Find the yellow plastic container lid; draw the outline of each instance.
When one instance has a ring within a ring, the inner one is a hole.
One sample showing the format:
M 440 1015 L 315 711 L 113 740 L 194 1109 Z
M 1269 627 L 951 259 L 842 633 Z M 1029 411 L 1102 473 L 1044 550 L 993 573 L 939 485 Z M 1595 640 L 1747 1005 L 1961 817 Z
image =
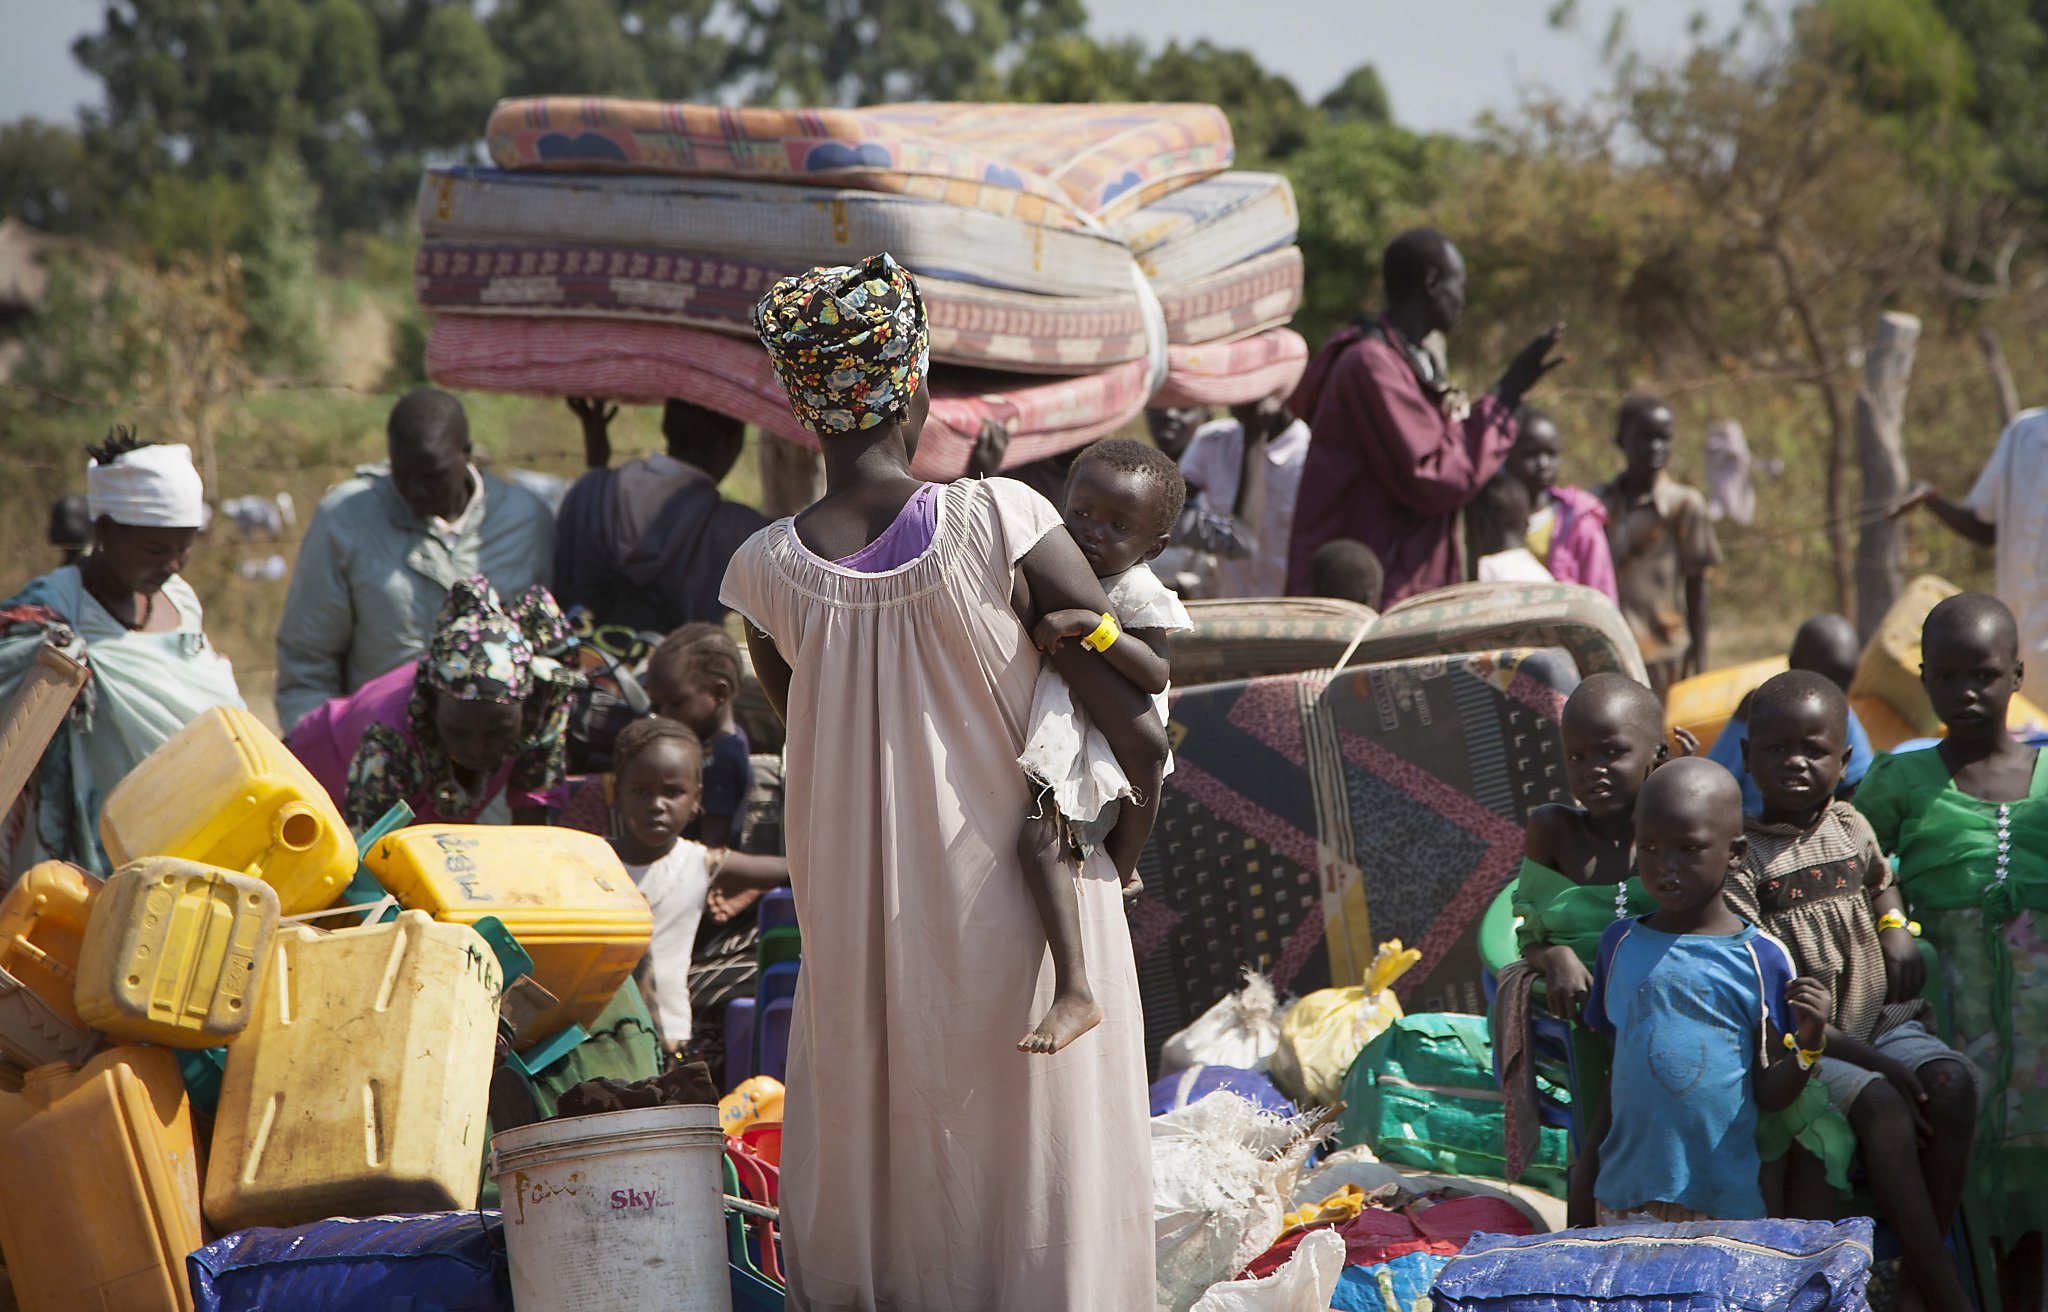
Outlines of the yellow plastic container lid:
M 1709 751 L 1746 696 L 1774 676 L 1789 669 L 1786 658 L 1778 655 L 1715 670 L 1676 682 L 1668 691 L 1666 703 L 1666 734 L 1683 727 L 1699 740 L 1701 753 Z
M 296 915 L 333 906 L 354 874 L 357 850 L 344 820 L 324 788 L 270 731 L 245 709 L 216 706 L 199 715 L 142 762 L 109 793 L 102 808 L 101 837 L 111 863 L 117 867 L 151 855 L 178 857 L 261 878 L 276 889 L 283 915 Z
M 600 1014 L 645 955 L 653 927 L 650 906 L 607 841 L 577 830 L 520 826 L 420 825 L 399 830 L 374 844 L 363 860 L 379 881 L 406 908 L 424 911 L 440 921 L 469 925 L 486 916 L 498 917 L 533 958 L 533 978 L 561 1001 L 521 1035 L 522 1050 L 547 1039 L 571 1023 L 587 1024 Z
M 79 955 L 93 903 L 102 883 L 97 877 L 64 861 L 45 861 L 30 868 L 0 900 L 0 968 L 39 996 L 60 1018 L 73 1025 L 82 1025 L 74 1003 Z
M 108 878 L 94 905 L 79 960 L 76 1005 L 84 1022 L 117 1038 L 189 1049 L 216 1047 L 241 1034 L 253 1012 L 260 976 L 280 914 L 276 892 L 262 880 L 179 858 L 153 857 L 127 864 Z
M 22 1312 L 160 1312 L 192 1309 L 184 1257 L 202 1244 L 199 1167 L 188 1103 L 175 1056 L 162 1049 L 136 1047 L 105 1051 L 81 1068 L 47 1065 L 29 1073 L 22 1091 L 0 1095 L 0 1245 Z
M 488 943 L 468 926 L 436 923 L 422 912 L 408 911 L 385 923 L 328 934 L 298 925 L 276 934 L 254 1018 L 227 1052 L 204 1197 L 205 1216 L 223 1233 L 253 1226 L 292 1226 L 327 1217 L 469 1209 L 476 1202 L 502 975 Z

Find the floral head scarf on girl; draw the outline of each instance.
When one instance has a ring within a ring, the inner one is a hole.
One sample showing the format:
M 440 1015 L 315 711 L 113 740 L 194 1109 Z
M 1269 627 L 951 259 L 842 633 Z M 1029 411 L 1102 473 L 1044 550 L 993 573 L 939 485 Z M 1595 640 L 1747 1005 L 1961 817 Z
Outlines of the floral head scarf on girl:
M 786 390 L 795 416 L 810 431 L 823 436 L 869 429 L 901 418 L 926 378 L 929 364 L 929 334 L 924 306 L 914 278 L 885 251 L 856 266 L 819 267 L 777 282 L 755 307 L 755 325 Z

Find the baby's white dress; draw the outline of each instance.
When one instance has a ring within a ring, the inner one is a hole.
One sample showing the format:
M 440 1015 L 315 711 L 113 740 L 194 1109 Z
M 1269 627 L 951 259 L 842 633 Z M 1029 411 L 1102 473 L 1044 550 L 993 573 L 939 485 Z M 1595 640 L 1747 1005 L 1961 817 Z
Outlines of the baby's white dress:
M 1032 782 L 1040 805 L 1052 804 L 1064 819 L 1077 844 L 1085 854 L 1101 843 L 1117 816 L 1111 805 L 1136 794 L 1103 735 L 1090 722 L 1049 660 L 1044 660 L 1034 689 L 1026 747 L 1018 762 Z M 1141 562 L 1119 576 L 1102 580 L 1112 613 L 1123 630 L 1160 629 L 1175 634 L 1193 631 L 1193 622 L 1176 594 L 1158 579 L 1146 563 Z M 1167 725 L 1169 696 L 1164 690 L 1154 698 L 1160 724 Z M 1174 768 L 1169 756 L 1166 773 Z

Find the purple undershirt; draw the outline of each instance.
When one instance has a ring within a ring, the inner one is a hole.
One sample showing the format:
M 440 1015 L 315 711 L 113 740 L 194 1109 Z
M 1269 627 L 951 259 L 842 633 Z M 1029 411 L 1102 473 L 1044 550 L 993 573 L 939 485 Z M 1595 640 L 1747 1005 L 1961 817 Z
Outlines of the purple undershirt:
M 939 485 L 926 483 L 915 492 L 884 532 L 865 548 L 833 562 L 838 566 L 858 573 L 879 574 L 898 568 L 914 560 L 928 549 L 935 535 Z

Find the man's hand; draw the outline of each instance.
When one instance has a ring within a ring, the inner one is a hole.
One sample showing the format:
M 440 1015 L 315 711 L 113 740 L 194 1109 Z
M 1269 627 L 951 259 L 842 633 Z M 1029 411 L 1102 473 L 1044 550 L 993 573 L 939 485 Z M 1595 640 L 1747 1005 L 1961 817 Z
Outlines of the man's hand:
M 618 415 L 619 406 L 607 403 L 603 398 L 587 397 L 571 397 L 566 399 L 566 404 L 582 425 L 587 468 L 600 469 L 608 467 L 611 453 L 608 432 L 609 423 Z
M 1503 402 L 1511 406 L 1519 404 L 1520 400 L 1543 377 L 1564 363 L 1568 357 L 1554 353 L 1565 329 L 1564 322 L 1560 321 L 1530 341 L 1514 359 L 1503 374 L 1497 386 L 1497 391 Z
M 966 477 L 982 479 L 995 476 L 1002 469 L 1011 435 L 1002 421 L 991 417 L 984 420 L 976 441 L 971 451 L 966 472 Z
M 1678 747 L 1678 755 L 1682 757 L 1692 757 L 1700 754 L 1701 746 L 1696 736 L 1683 726 L 1674 726 L 1671 733 Z
M 1076 608 L 1056 610 L 1044 616 L 1034 630 L 1033 639 L 1036 646 L 1045 654 L 1054 654 L 1061 650 L 1065 641 L 1083 638 L 1094 632 L 1101 625 L 1102 615 Z
M 1880 930 L 1880 942 L 1885 961 L 1888 981 L 1887 1000 L 1895 1002 L 1907 1001 L 1919 996 L 1926 982 L 1925 960 L 1913 935 L 1903 927 Z
M 1794 1023 L 1795 1039 L 1801 1049 L 1810 1051 L 1822 1046 L 1829 1015 L 1832 1009 L 1832 998 L 1827 988 L 1815 978 L 1803 976 L 1794 979 L 1786 986 L 1785 1001 Z

